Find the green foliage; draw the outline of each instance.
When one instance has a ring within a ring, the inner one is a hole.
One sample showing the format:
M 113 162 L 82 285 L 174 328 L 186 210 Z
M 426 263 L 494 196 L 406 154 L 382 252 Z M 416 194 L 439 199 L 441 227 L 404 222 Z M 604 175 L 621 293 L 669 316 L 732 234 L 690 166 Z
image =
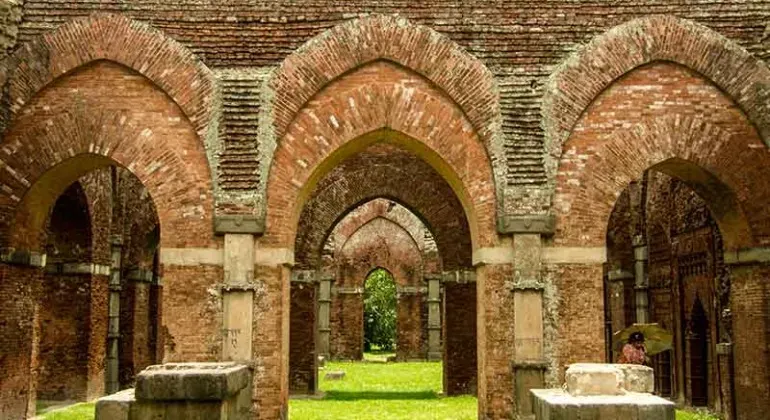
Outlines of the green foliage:
M 391 351 L 395 348 L 396 332 L 396 309 L 397 305 L 396 286 L 394 281 L 390 274 L 384 269 L 375 269 L 368 277 L 365 282 L 364 309 L 364 348 L 366 352 L 375 349 L 386 351 Z

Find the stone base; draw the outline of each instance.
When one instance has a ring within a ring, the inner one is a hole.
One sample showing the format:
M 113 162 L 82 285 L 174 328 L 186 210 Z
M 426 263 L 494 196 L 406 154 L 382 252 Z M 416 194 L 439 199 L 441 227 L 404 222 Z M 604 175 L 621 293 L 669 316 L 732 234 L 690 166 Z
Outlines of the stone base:
M 573 396 L 560 389 L 538 389 L 530 391 L 534 397 L 534 404 L 535 420 L 570 420 L 574 419 L 589 420 L 675 420 L 675 406 L 673 402 L 664 399 L 647 393 L 628 393 L 624 395 L 615 395 Z
M 189 364 L 169 364 L 149 367 L 137 376 L 137 390 L 130 389 L 99 399 L 96 405 L 96 420 L 148 420 L 153 419 L 176 420 L 245 420 L 251 418 L 251 373 L 248 367 L 231 363 L 191 363 Z

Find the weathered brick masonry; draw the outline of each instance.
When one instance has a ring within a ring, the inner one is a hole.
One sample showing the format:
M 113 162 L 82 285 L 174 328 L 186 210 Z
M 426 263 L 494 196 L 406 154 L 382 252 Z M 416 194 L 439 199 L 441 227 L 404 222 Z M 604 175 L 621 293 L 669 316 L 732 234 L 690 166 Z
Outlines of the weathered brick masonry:
M 118 365 L 125 386 L 138 369 L 156 361 L 242 360 L 253 366 L 254 418 L 286 418 L 290 383 L 312 388 L 315 358 L 323 282 L 334 276 L 333 287 L 358 287 L 374 265 L 386 265 L 400 285 L 421 289 L 429 281 L 442 280 L 441 326 L 428 326 L 425 295 L 402 293 L 406 309 L 398 321 L 415 327 L 398 339 L 422 353 L 431 328 L 442 328 L 446 393 L 477 391 L 480 418 L 527 416 L 529 387 L 557 386 L 566 363 L 603 360 L 607 349 L 604 313 L 615 330 L 643 315 L 645 289 L 650 318 L 679 329 L 707 325 L 710 376 L 720 378 L 705 388 L 708 405 L 738 419 L 760 418 L 768 412 L 770 320 L 767 278 L 770 190 L 766 177 L 770 131 L 770 3 L 764 0 L 716 1 L 547 2 L 257 1 L 13 0 L 0 5 L 0 258 L 0 418 L 25 418 L 38 397 L 98 395 L 111 388 L 110 370 Z M 360 303 L 355 293 L 331 298 L 331 332 L 350 331 L 347 347 L 358 354 Z M 673 351 L 668 392 L 684 402 L 697 399 L 681 361 L 695 359 L 687 341 Z M 83 216 L 57 218 L 77 187 Z M 389 200 L 418 220 L 430 234 L 421 238 L 413 222 L 387 212 Z M 62 364 L 52 369 L 46 357 L 56 353 L 53 340 L 69 348 Z M 128 329 L 118 342 L 108 328 L 110 315 Z M 679 319 L 671 305 L 695 310 L 700 297 L 707 324 L 696 310 Z M 90 240 L 72 231 L 66 223 L 90 226 Z M 60 367 L 68 387 L 48 386 Z M 90 302 L 74 311 L 61 310 L 76 299 Z M 88 249 L 88 255 L 62 257 L 64 250 Z M 65 262 L 78 262 L 80 273 L 65 273 Z M 659 377 L 667 377 L 663 360 L 655 360 Z M 120 312 L 110 314 L 111 298 L 119 298 Z M 56 341 L 45 331 L 62 325 Z

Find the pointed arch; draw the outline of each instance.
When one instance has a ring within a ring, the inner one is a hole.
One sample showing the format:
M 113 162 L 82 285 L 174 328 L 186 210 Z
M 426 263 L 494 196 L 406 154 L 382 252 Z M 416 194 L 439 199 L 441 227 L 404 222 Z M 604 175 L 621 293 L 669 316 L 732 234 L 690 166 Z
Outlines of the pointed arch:
M 148 25 L 120 15 L 97 13 L 85 18 L 74 19 L 22 46 L 0 64 L 0 85 L 5 86 L 2 101 L 9 106 L 0 116 L 0 131 L 5 131 L 11 124 L 15 116 L 31 98 L 46 86 L 61 76 L 91 62 L 102 60 L 112 61 L 132 69 L 150 80 L 168 95 L 178 105 L 189 120 L 202 141 L 215 134 L 214 113 L 215 79 L 213 73 L 183 45 Z
M 669 61 L 679 64 L 697 72 L 716 85 L 738 104 L 756 127 L 765 143 L 770 146 L 770 70 L 767 65 L 734 42 L 706 27 L 691 21 L 667 15 L 657 15 L 633 20 L 618 26 L 593 39 L 590 43 L 564 61 L 552 74 L 547 84 L 543 99 L 542 114 L 547 149 L 551 159 L 550 168 L 552 172 L 555 167 L 556 161 L 562 152 L 562 146 L 583 113 L 598 95 L 622 76 L 640 66 L 656 61 Z
M 447 37 L 427 27 L 413 24 L 399 16 L 372 15 L 338 25 L 310 40 L 285 59 L 269 80 L 265 103 L 269 104 L 267 115 L 273 131 L 263 136 L 259 146 L 261 155 L 265 156 L 260 179 L 267 179 L 276 149 L 295 123 L 298 115 L 317 94 L 339 79 L 377 61 L 383 61 L 417 74 L 445 96 L 470 124 L 478 141 L 482 141 L 492 172 L 498 201 L 502 202 L 502 186 L 506 172 L 501 129 L 501 115 L 497 85 L 494 77 L 484 64 Z M 415 111 L 415 122 L 430 120 L 430 111 Z M 351 107 L 365 107 L 365 103 L 356 98 L 343 98 L 355 102 Z M 267 188 L 266 181 L 260 185 L 261 190 Z

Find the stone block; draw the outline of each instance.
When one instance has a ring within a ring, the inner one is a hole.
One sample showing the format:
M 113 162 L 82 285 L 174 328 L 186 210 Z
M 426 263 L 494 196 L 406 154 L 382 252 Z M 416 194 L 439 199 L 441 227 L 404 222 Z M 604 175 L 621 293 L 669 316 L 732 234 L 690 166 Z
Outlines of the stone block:
M 534 398 L 533 405 L 536 420 L 570 420 L 574 419 L 589 420 L 675 420 L 675 406 L 673 402 L 650 394 L 642 393 L 630 393 L 623 395 L 607 395 L 573 396 L 561 389 L 536 389 L 531 391 Z
M 130 411 L 131 405 L 135 402 L 134 389 L 127 389 L 117 393 L 106 396 L 98 400 L 95 407 L 95 418 L 98 420 L 129 420 Z
M 224 400 L 236 394 L 249 385 L 251 377 L 249 370 L 246 366 L 230 363 L 171 363 L 169 364 L 150 366 L 137 376 L 136 391 L 136 399 L 156 401 L 187 400 L 207 401 Z
M 585 395 L 622 395 L 630 392 L 635 393 L 651 393 L 654 388 L 654 382 L 653 369 L 646 366 L 629 364 L 580 363 L 570 365 L 565 376 L 567 391 L 572 395 L 578 396 Z
M 622 395 L 626 393 L 623 387 L 624 377 L 623 372 L 613 365 L 605 364 L 596 364 L 587 363 L 583 364 L 576 364 L 570 365 L 566 372 L 565 378 L 568 393 L 575 396 L 596 395 Z
M 340 380 L 344 379 L 346 375 L 344 371 L 330 371 L 325 374 L 325 379 L 328 380 Z

